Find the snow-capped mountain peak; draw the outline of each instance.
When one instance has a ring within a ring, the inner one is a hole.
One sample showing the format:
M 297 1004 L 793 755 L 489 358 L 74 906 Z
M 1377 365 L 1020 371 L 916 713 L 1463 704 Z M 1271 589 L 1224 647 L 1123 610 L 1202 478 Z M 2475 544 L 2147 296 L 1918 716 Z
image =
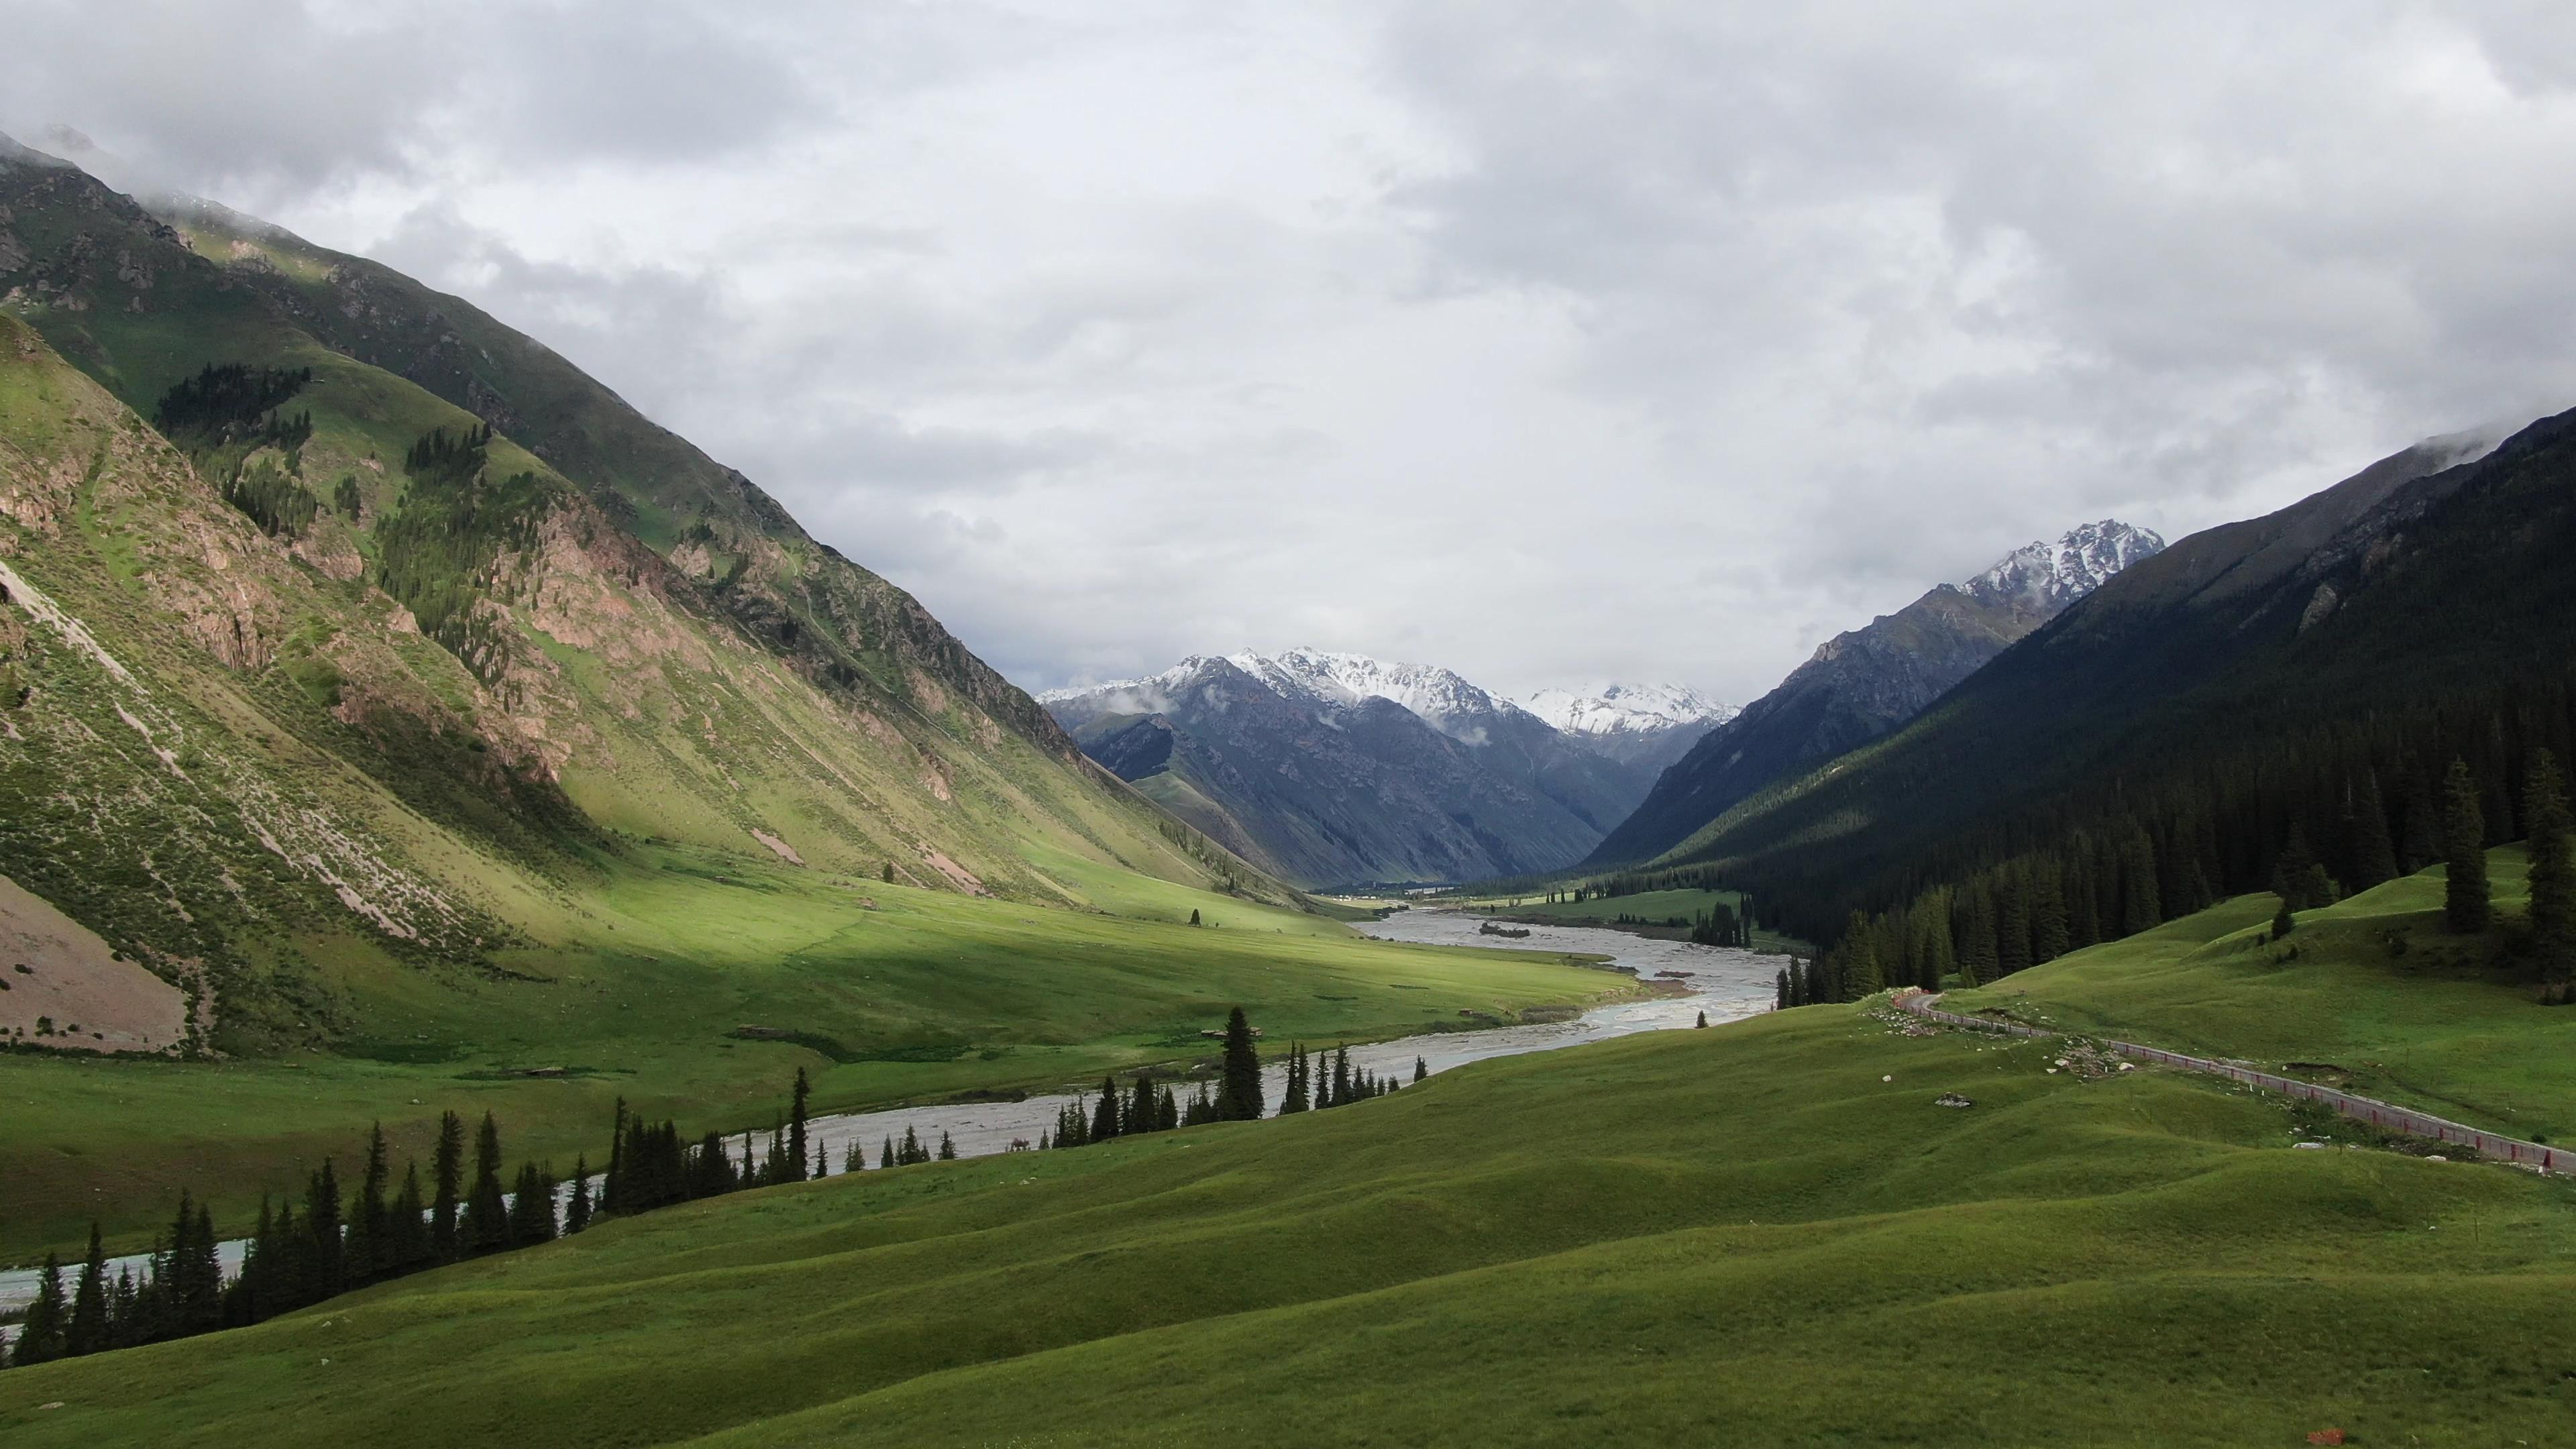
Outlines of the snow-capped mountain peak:
M 1658 730 L 1700 722 L 1720 723 L 1736 714 L 1736 707 L 1713 700 L 1696 690 L 1681 685 L 1611 683 L 1584 690 L 1548 688 L 1533 692 L 1520 703 L 1529 711 L 1556 728 L 1569 734 L 1608 735 Z
M 2093 591 L 2119 571 L 2164 549 L 2165 541 L 2153 531 L 2110 520 L 2075 527 L 2055 542 L 2033 541 L 1958 587 L 1964 592 L 1993 600 L 2014 599 L 2052 615 Z
M 1225 656 L 1227 662 L 1285 694 L 1351 707 L 1375 697 L 1399 704 L 1443 732 L 1472 745 L 1485 742 L 1483 720 L 1520 707 L 1494 696 L 1451 671 L 1434 666 L 1387 662 L 1359 654 L 1299 647 L 1268 654 L 1245 649 Z

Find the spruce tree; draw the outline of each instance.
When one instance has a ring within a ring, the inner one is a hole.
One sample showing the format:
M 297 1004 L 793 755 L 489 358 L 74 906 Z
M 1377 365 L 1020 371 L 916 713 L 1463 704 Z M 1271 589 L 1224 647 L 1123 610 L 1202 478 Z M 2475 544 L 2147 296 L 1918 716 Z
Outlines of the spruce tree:
M 1157 1100 L 1149 1074 L 1139 1074 L 1134 1091 L 1122 1117 L 1122 1129 L 1129 1133 L 1149 1133 L 1155 1130 L 1158 1112 Z
M 301 1257 L 303 1287 L 311 1302 L 334 1296 L 346 1288 L 345 1240 L 339 1190 L 333 1159 L 325 1158 L 320 1168 L 308 1180 Z M 184 1324 L 198 1310 L 201 1275 L 183 1266 L 175 1276 L 172 1305 Z M 182 1239 L 181 1257 L 185 1259 L 198 1251 L 193 1232 Z M 210 1264 L 213 1248 L 210 1231 L 203 1249 Z
M 533 1162 L 524 1162 L 517 1176 L 509 1208 L 509 1238 L 513 1246 L 528 1246 L 553 1240 L 558 1232 L 554 1201 L 556 1185 L 550 1173 Z
M 388 1200 L 390 1173 L 386 1141 L 379 1121 L 373 1126 L 359 1192 L 348 1218 L 347 1279 L 352 1286 L 373 1280 L 391 1269 L 385 1241 L 390 1228 Z
M 1112 1078 L 1104 1077 L 1103 1087 L 1092 1118 L 1089 1135 L 1091 1141 L 1106 1141 L 1119 1135 L 1121 1130 L 1120 1095 Z
M 1218 1109 L 1221 1120 L 1255 1120 L 1264 1115 L 1265 1106 L 1258 1056 L 1248 1019 L 1242 1007 L 1232 1008 L 1227 1023 Z
M 780 1176 L 781 1181 L 796 1181 L 805 1179 L 809 1160 L 807 1133 L 810 1085 L 806 1072 L 800 1066 L 795 1075 L 791 1095 L 791 1110 L 787 1137 L 785 1170 Z
M 2375 770 L 2365 767 L 2360 770 L 2354 786 L 2351 813 L 2351 879 L 2354 890 L 2364 890 L 2394 878 L 2399 874 L 2394 842 L 2389 829 L 2388 817 Z
M 103 1247 L 98 1223 L 93 1219 L 87 1250 L 72 1299 L 65 1334 L 65 1352 L 69 1357 L 99 1352 L 109 1347 L 108 1294 Z
M 28 1306 L 10 1350 L 10 1365 L 20 1367 L 57 1360 L 65 1355 L 68 1323 L 60 1260 L 56 1254 L 48 1252 L 43 1262 L 37 1296 Z
M 590 1223 L 592 1212 L 591 1198 L 585 1157 L 577 1157 L 575 1177 L 567 1204 L 564 1231 L 566 1235 L 578 1234 L 586 1230 Z
M 2570 813 L 2565 778 L 2552 753 L 2544 749 L 2534 751 L 2526 769 L 2525 820 L 2529 835 L 2529 920 L 2539 972 L 2544 981 L 2560 984 L 2576 974 L 2576 862 L 2571 862 Z
M 881 1169 L 889 1169 L 896 1166 L 894 1142 L 889 1134 L 884 1140 L 879 1165 Z
M 395 1272 L 405 1273 L 417 1270 L 430 1260 L 431 1252 L 424 1203 L 416 1162 L 407 1160 L 405 1182 L 390 1211 L 388 1239 Z
M 1277 1114 L 1283 1116 L 1307 1111 L 1311 1109 L 1307 1080 L 1307 1056 L 1301 1044 L 1292 1044 L 1282 1099 Z
M 1784 969 L 1775 972 L 1775 1010 L 1785 1010 L 1791 1006 L 1790 979 L 1788 971 Z
M 1412 1080 L 1417 1083 L 1425 1081 L 1428 1075 L 1427 1062 L 1425 1058 L 1418 1055 L 1416 1061 Z M 1702 1024 L 1705 1024 L 1704 1012 L 1702 1014 Z
M 431 1224 L 432 1249 L 437 1262 L 452 1262 L 461 1255 L 462 1246 L 459 1234 L 460 1197 L 463 1181 L 464 1126 L 461 1117 L 451 1110 L 442 1113 L 433 1159 L 433 1200 Z M 621 1120 L 623 1115 L 622 1097 L 619 1102 Z
M 480 1255 L 509 1247 L 509 1226 L 500 1175 L 502 1158 L 496 1119 L 488 1110 L 476 1133 L 474 1176 L 460 1217 L 458 1230 L 463 1252 Z
M 1161 1091 L 1156 1107 L 1157 1130 L 1165 1131 L 1177 1129 L 1181 1124 L 1180 1108 L 1173 1090 L 1167 1086 Z
M 2297 928 L 2291 902 L 2287 897 L 2282 897 L 2271 926 L 2271 939 L 2276 942 L 2285 939 Z
M 2443 847 L 2447 870 L 2445 905 L 2445 922 L 2452 931 L 2470 935 L 2487 929 L 2491 916 L 2491 896 L 2485 857 L 2485 822 L 2478 785 L 2465 760 L 2455 760 L 2446 776 Z
M 952 1161 L 957 1160 L 958 1155 L 949 1133 L 943 1130 L 937 1156 L 940 1161 Z
M 1328 1107 L 1338 1107 L 1347 1103 L 1351 1098 L 1352 1082 L 1348 1049 L 1345 1043 L 1336 1052 L 1333 1071 L 1322 1105 Z

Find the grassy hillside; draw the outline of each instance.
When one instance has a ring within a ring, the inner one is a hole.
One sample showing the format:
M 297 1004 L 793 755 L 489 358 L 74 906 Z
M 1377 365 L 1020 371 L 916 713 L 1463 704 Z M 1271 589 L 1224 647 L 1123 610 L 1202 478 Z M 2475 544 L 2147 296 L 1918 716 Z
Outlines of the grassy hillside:
M 2332 1426 L 2361 1443 L 2549 1443 L 2576 1404 L 2576 1334 L 2562 1308 L 2576 1274 L 2576 1205 L 2565 1182 L 2381 1151 L 2297 1151 L 2286 1106 L 2160 1070 L 2092 1079 L 2045 1071 L 2054 1047 L 1910 1029 L 1862 1007 L 1815 1007 L 1727 1027 L 1479 1064 L 1375 1103 L 1300 1119 L 1189 1130 L 1107 1147 L 873 1173 L 671 1210 L 539 1250 L 417 1277 L 239 1333 L 0 1375 L 0 1430 L 24 1445 L 407 1442 L 1066 1444 L 1270 1443 L 2289 1444 Z
M 2516 846 L 2489 853 L 2501 923 L 2488 937 L 2457 937 L 2441 924 L 2444 874 L 2439 867 L 2298 915 L 2298 929 L 2283 943 L 2268 940 L 2276 896 L 2245 896 L 2137 937 L 2078 952 L 1978 991 L 1953 993 L 1944 1004 L 1954 1010 L 1994 1009 L 2068 1031 L 2093 1032 L 2196 1054 L 2226 1055 L 2517 1137 L 2550 1142 L 2576 1142 L 2576 1013 L 2536 1006 L 2523 973 L 2501 958 L 2524 905 L 2524 853 Z
M 1627 978 L 1524 953 L 1458 951 L 1366 941 L 1321 918 L 1103 871 L 1123 916 L 1049 910 L 757 864 L 669 845 L 644 845 L 582 900 L 564 942 L 497 952 L 492 975 L 442 978 L 320 940 L 310 947 L 325 987 L 345 997 L 363 1032 L 327 1051 L 209 1061 L 101 1061 L 67 1054 L 0 1053 L 0 1253 L 13 1260 L 79 1243 L 93 1214 L 123 1241 L 142 1247 L 182 1187 L 211 1199 L 229 1224 L 245 1225 L 264 1194 L 286 1195 L 323 1156 L 348 1163 L 372 1122 L 383 1122 L 399 1153 L 426 1156 L 439 1111 L 498 1114 L 518 1155 L 600 1159 L 615 1098 L 699 1130 L 769 1125 L 797 1068 L 813 1074 L 819 1111 L 978 1091 L 1051 1088 L 1150 1063 L 1195 1062 L 1209 1050 L 1198 1034 L 1243 1003 L 1274 1042 L 1373 1038 L 1450 1026 L 1466 1008 L 1509 1018 L 1526 1006 L 1585 1001 L 1631 989 Z M 795 1032 L 796 1040 L 740 1040 L 743 1026 Z

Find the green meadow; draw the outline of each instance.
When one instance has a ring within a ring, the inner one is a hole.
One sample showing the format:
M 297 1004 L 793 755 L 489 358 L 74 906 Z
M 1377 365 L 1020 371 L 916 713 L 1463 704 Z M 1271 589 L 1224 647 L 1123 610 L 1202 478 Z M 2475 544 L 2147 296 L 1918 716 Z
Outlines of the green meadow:
M 0 1431 L 13 1444 L 1080 1444 L 2292 1445 L 2334 1427 L 2358 1444 L 2558 1443 L 2576 1407 L 2576 1190 L 2562 1180 L 2366 1147 L 2308 1152 L 2289 1106 L 2186 1073 L 2050 1074 L 2051 1045 L 1911 1028 L 1883 1006 L 1827 1006 L 1471 1066 L 1376 1102 L 1280 1121 L 1195 1128 L 1091 1148 L 929 1165 L 739 1195 L 609 1224 L 555 1245 L 412 1277 L 246 1330 L 0 1374 Z
M 1589 1002 L 1633 988 L 1628 978 L 1537 955 L 1377 943 L 1332 920 L 1092 866 L 1069 855 L 1046 864 L 1125 915 L 1039 907 L 749 862 L 742 857 L 649 843 L 559 908 L 567 945 L 497 952 L 497 975 L 411 965 L 321 939 L 306 943 L 355 1027 L 335 1049 L 215 1061 L 112 1060 L 34 1053 L 0 1054 L 0 1254 L 20 1262 L 48 1248 L 76 1249 L 95 1214 L 118 1244 L 145 1246 L 183 1187 L 212 1200 L 223 1224 L 246 1227 L 263 1194 L 284 1196 L 326 1155 L 348 1166 L 372 1122 L 383 1122 L 397 1153 L 425 1156 L 441 1110 L 497 1114 L 510 1155 L 551 1158 L 559 1170 L 604 1151 L 616 1099 L 695 1131 L 770 1126 L 798 1067 L 813 1075 L 817 1112 L 981 1092 L 1047 1089 L 1147 1064 L 1195 1064 L 1213 1048 L 1198 1035 L 1244 1004 L 1272 1044 L 1381 1038 L 1459 1022 L 1462 1009 L 1509 1017 L 1530 1006 Z
M 2249 895 L 2135 937 L 2081 951 L 1979 991 L 1955 992 L 1944 1004 L 1957 1011 L 1997 1008 L 2036 1023 L 2200 1054 L 2231 1057 L 2527 1139 L 2576 1143 L 2576 1012 L 2536 1006 L 2513 953 L 2526 896 L 2524 851 L 2515 845 L 2488 853 L 2499 925 L 2484 937 L 2457 937 L 2442 925 L 2445 873 L 2438 867 L 2301 914 L 2286 941 L 2269 939 L 2276 896 Z

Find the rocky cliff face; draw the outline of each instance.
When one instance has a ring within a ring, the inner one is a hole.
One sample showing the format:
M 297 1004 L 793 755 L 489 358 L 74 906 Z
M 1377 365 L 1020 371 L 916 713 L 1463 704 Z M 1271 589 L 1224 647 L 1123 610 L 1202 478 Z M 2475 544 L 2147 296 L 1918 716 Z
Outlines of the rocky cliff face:
M 1904 725 L 1986 663 L 2118 572 L 2161 551 L 2164 542 L 2152 532 L 2109 520 L 2076 528 L 2054 542 L 2033 542 L 1963 583 L 1938 585 L 1904 609 L 1828 641 L 1778 687 L 1708 733 L 1662 775 L 1642 804 L 1594 852 L 1589 863 L 1606 865 L 1651 860 L 1777 779 L 1856 749 Z

